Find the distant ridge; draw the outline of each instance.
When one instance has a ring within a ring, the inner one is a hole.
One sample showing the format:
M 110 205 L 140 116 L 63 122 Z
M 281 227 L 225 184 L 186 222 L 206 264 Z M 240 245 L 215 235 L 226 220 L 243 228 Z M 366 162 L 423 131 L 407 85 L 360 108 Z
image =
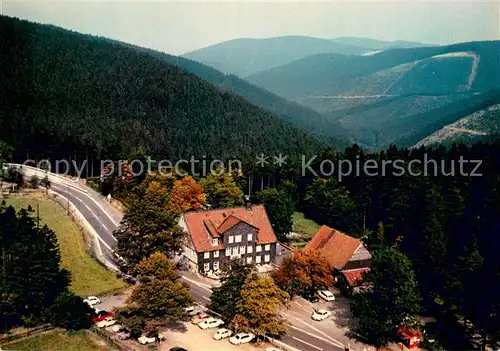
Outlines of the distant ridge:
M 325 39 L 303 36 L 284 36 L 264 39 L 257 39 L 247 38 L 230 40 L 183 54 L 183 57 L 204 63 L 225 73 L 234 74 L 242 78 L 270 68 L 280 66 L 298 59 L 321 53 L 359 54 L 366 51 L 366 48 L 345 44 L 340 44 L 329 39 Z

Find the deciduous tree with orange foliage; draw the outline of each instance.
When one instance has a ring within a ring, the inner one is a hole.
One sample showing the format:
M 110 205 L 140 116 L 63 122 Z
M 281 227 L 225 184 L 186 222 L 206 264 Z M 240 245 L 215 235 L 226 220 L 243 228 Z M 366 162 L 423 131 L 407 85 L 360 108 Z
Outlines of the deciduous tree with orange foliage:
M 206 202 L 206 198 L 202 186 L 195 181 L 191 176 L 186 176 L 183 178 L 175 181 L 172 189 L 170 195 L 166 208 L 167 211 L 179 214 L 191 210 L 195 210 L 201 208 Z
M 284 259 L 277 271 L 275 272 L 273 277 L 277 285 L 283 290 L 287 292 L 291 295 L 300 295 L 306 298 L 310 298 L 319 290 L 325 289 L 333 284 L 332 268 L 326 259 L 321 256 L 319 252 L 312 250 L 296 252 L 292 257 Z

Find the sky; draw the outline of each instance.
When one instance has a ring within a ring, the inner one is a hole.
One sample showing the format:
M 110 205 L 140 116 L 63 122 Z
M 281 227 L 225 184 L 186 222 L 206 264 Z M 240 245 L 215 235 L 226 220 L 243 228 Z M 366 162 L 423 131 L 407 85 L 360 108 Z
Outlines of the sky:
M 107 37 L 177 55 L 224 41 L 237 38 L 266 38 L 287 35 L 299 35 L 329 38 L 348 36 L 367 37 L 384 40 L 401 40 L 416 41 L 431 44 L 444 44 L 467 41 L 500 39 L 500 3 L 486 0 L 458 1 L 405 1 L 387 0 L 383 2 L 368 1 L 303 1 L 299 2 L 283 1 L 272 2 L 235 0 L 231 1 L 156 1 L 110 0 L 106 1 L 92 0 L 61 0 L 57 1 L 39 0 L 0 0 L 0 10 L 2 14 L 41 23 L 52 24 L 80 32 Z

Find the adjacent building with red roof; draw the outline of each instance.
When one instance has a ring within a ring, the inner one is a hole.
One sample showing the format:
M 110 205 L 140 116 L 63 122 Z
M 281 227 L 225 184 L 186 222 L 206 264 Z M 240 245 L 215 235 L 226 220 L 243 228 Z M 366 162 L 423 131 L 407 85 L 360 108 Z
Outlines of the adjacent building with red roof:
M 248 264 L 268 264 L 275 263 L 277 239 L 263 205 L 250 205 L 243 207 L 187 212 L 182 215 L 178 225 L 189 235 L 184 249 L 184 253 L 192 268 L 201 273 L 217 272 L 225 266 L 232 258 L 241 258 Z
M 357 286 L 364 273 L 370 270 L 372 256 L 363 243 L 358 239 L 347 235 L 337 230 L 324 225 L 318 231 L 307 245 L 304 250 L 318 250 L 324 258 L 329 262 L 334 269 L 336 276 L 341 278 L 350 288 Z

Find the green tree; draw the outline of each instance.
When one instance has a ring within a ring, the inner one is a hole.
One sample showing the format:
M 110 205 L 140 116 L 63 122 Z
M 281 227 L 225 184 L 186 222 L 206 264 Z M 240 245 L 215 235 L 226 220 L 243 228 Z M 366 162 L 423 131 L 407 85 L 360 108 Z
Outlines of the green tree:
M 354 202 L 349 192 L 346 188 L 333 178 L 324 179 L 316 178 L 311 185 L 308 186 L 304 199 L 306 208 L 307 216 L 322 224 L 341 230 L 349 232 L 356 230 L 356 225 L 355 221 L 356 217 L 355 211 L 356 207 Z
M 82 298 L 69 291 L 65 291 L 58 295 L 54 303 L 49 310 L 50 320 L 52 324 L 69 330 L 75 330 L 86 329 L 91 326 L 91 317 L 94 313 L 87 303 L 84 302 Z
M 35 325 L 44 321 L 47 317 L 46 312 L 53 304 L 57 296 L 66 291 L 70 282 L 69 272 L 61 268 L 60 254 L 55 233 L 46 226 L 39 227 L 29 215 L 28 211 L 24 209 L 17 212 L 11 207 L 6 207 L 4 201 L 0 206 L 0 242 L 2 266 L 0 305 L 6 307 L 5 313 L 0 314 L 2 319 L 0 323 L 4 329 L 16 325 Z
M 135 200 L 126 210 L 120 226 L 114 233 L 118 243 L 118 253 L 128 261 L 132 265 L 136 264 L 144 257 L 146 257 L 157 251 L 163 252 L 169 255 L 180 250 L 184 234 L 180 228 L 176 225 L 177 218 L 176 214 L 166 211 L 165 207 L 168 201 L 168 190 L 161 187 L 158 183 L 153 181 L 149 186 L 145 196 L 141 199 Z
M 189 294 L 189 287 L 180 281 L 180 276 L 176 273 L 172 264 L 164 253 L 156 252 L 144 259 L 134 268 L 135 272 L 139 275 L 141 284 L 134 290 L 130 298 L 130 302 L 140 310 L 145 317 L 155 319 L 163 319 L 178 320 L 185 317 L 185 308 L 192 302 L 192 298 Z
M 286 241 L 286 236 L 292 229 L 292 218 L 294 209 L 294 205 L 289 195 L 284 191 L 273 188 L 269 188 L 257 193 L 256 198 L 258 202 L 263 203 L 274 231 L 276 234 L 279 241 Z
M 358 321 L 358 332 L 376 346 L 384 345 L 395 336 L 398 328 L 420 311 L 420 300 L 417 282 L 415 278 L 410 260 L 395 248 L 383 248 L 376 251 L 374 255 L 371 270 L 365 274 L 363 281 L 367 285 L 359 292 L 354 294 L 351 301 L 351 308 L 353 315 Z
M 233 320 L 237 313 L 236 307 L 241 299 L 241 292 L 246 280 L 254 270 L 254 266 L 246 265 L 240 260 L 232 260 L 228 266 L 223 271 L 221 275 L 221 285 L 212 289 L 211 303 L 211 307 L 215 312 L 219 313 L 224 321 L 229 322 Z
M 247 278 L 241 290 L 241 297 L 236 306 L 236 314 L 230 324 L 232 329 L 238 332 L 250 332 L 260 336 L 277 336 L 285 334 L 286 331 L 284 319 L 280 316 L 280 310 L 285 306 L 289 299 L 289 295 L 277 287 L 272 278 L 268 277 L 260 277 L 254 273 Z
M 236 182 L 231 173 L 218 170 L 217 171 L 210 173 L 207 177 L 200 180 L 200 184 L 203 186 L 207 199 L 207 203 L 211 205 L 214 208 L 236 207 L 244 204 L 243 197 L 243 192 Z
M 40 182 L 39 179 L 36 175 L 32 175 L 34 176 L 31 176 L 28 182 L 28 186 L 32 189 L 37 189 Z

